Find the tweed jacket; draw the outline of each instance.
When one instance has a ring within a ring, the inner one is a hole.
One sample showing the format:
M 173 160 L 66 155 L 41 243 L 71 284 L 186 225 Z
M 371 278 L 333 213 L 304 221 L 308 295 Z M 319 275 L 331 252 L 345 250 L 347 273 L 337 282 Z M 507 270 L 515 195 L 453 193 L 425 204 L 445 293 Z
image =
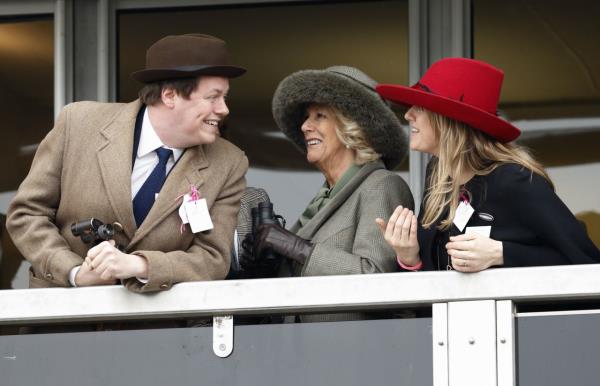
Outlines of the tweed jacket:
M 414 208 L 413 197 L 406 182 L 396 173 L 386 170 L 382 162 L 377 161 L 363 166 L 353 178 L 310 220 L 301 228 L 299 221 L 291 228 L 292 232 L 314 244 L 313 252 L 303 266 L 295 264 L 293 268 L 293 276 L 309 276 L 363 274 L 385 272 L 393 272 L 398 271 L 395 252 L 385 241 L 383 235 L 375 221 L 377 217 L 388 219 L 398 205 Z M 301 321 L 310 321 L 356 319 L 360 317 L 339 315 L 328 315 L 301 316 Z
M 168 289 L 177 282 L 222 279 L 228 273 L 233 236 L 248 163 L 243 152 L 230 143 L 220 138 L 212 144 L 194 146 L 186 150 L 171 171 L 145 221 L 137 229 L 133 215 L 131 189 L 133 134 L 137 115 L 142 105 L 138 100 L 127 104 L 84 102 L 73 103 L 65 107 L 57 119 L 54 127 L 40 144 L 29 173 L 21 185 L 8 211 L 7 227 L 15 244 L 32 266 L 29 287 L 69 286 L 68 275 L 73 266 L 81 265 L 89 247 L 71 234 L 70 225 L 76 221 L 93 217 L 106 223 L 119 222 L 123 227 L 123 232 L 115 235 L 115 240 L 126 252 L 144 256 L 148 262 L 148 281 L 145 285 L 133 278 L 124 280 L 124 284 L 134 292 L 148 292 Z M 206 232 L 192 234 L 189 227 L 181 234 L 178 209 L 182 201 L 182 195 L 190 191 L 191 184 L 197 187 L 201 197 L 206 199 L 214 228 Z
M 234 242 L 238 246 L 234 249 L 232 249 L 231 258 L 231 268 L 227 279 L 239 279 L 241 270 L 240 261 L 240 256 L 242 252 L 242 243 L 247 235 L 253 231 L 252 226 L 252 217 L 251 213 L 252 209 L 257 207 L 259 203 L 264 202 L 269 203 L 270 201 L 269 197 L 265 190 L 261 188 L 250 187 L 246 187 L 241 198 L 236 229 L 237 239 L 234 238 Z

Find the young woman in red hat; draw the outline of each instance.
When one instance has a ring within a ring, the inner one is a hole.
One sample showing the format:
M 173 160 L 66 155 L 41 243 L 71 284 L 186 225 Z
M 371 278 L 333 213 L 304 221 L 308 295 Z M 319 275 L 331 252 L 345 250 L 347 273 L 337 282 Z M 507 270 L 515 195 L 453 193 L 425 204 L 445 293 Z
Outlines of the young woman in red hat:
M 497 108 L 503 77 L 502 71 L 484 62 L 462 58 L 447 58 L 433 64 L 418 83 L 411 87 L 396 85 L 378 85 L 377 90 L 382 97 L 411 107 L 404 116 L 410 125 L 410 149 L 430 153 L 433 157 L 428 166 L 424 199 L 418 217 L 409 209 L 398 207 L 388 221 L 377 219 L 386 240 L 395 250 L 400 266 L 407 270 L 438 270 L 453 269 L 463 272 L 476 272 L 495 266 L 527 266 L 594 263 L 600 262 L 600 252 L 587 235 L 583 227 L 555 193 L 552 183 L 541 165 L 524 148 L 513 142 L 520 134 L 520 130 L 497 116 Z

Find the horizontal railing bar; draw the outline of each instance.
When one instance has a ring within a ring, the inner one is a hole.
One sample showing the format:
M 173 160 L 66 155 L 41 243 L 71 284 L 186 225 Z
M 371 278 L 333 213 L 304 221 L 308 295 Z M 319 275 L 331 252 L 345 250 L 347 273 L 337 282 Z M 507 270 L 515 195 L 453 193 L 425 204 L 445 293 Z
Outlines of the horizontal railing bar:
M 362 275 L 307 277 L 180 283 L 168 291 L 152 294 L 134 294 L 119 286 L 76 288 L 56 288 L 0 291 L 0 324 L 16 324 L 111 320 L 197 317 L 227 314 L 246 314 L 328 312 L 428 306 L 434 303 L 489 299 L 510 299 L 517 302 L 582 299 L 600 299 L 600 265 L 565 266 L 492 269 L 474 274 L 465 274 L 457 272 L 415 272 Z
M 544 311 L 518 312 L 516 313 L 516 317 L 521 318 L 535 317 L 550 316 L 562 316 L 579 315 L 583 315 L 600 314 L 600 309 L 586 309 L 584 310 L 578 310 Z

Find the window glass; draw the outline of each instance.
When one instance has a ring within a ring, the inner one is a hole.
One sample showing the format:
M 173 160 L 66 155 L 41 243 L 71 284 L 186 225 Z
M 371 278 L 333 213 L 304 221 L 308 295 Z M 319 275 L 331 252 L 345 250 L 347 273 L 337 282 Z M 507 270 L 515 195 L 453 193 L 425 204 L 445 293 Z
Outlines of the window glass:
M 408 84 L 407 0 L 397 1 L 363 1 L 309 4 L 256 5 L 237 7 L 206 7 L 120 12 L 118 16 L 119 42 L 118 82 L 119 100 L 128 101 L 135 99 L 140 85 L 130 78 L 130 73 L 144 67 L 145 51 L 153 42 L 166 35 L 195 32 L 212 34 L 226 40 L 234 62 L 248 69 L 247 75 L 232 81 L 229 99 L 230 115 L 225 136 L 247 153 L 251 167 L 247 176 L 249 185 L 266 188 L 276 208 L 290 222 L 295 221 L 308 202 L 317 192 L 324 179 L 285 138 L 274 124 L 271 112 L 271 100 L 274 90 L 282 79 L 293 72 L 304 69 L 320 69 L 339 64 L 355 66 L 380 82 Z M 400 168 L 406 172 L 409 168 L 405 164 Z
M 505 70 L 505 76 L 500 111 L 524 130 L 520 142 L 532 149 L 533 153 L 546 167 L 555 184 L 557 193 L 580 220 L 584 222 L 592 239 L 600 248 L 600 51 L 597 46 L 600 33 L 600 3 L 589 0 L 573 0 L 568 2 L 553 0 L 507 0 L 502 2 L 487 0 L 475 0 L 473 4 L 474 14 L 474 57 L 491 63 Z
M 21 264 L 22 258 L 12 243 L 4 227 L 7 207 L 20 183 L 28 173 L 37 145 L 51 128 L 53 121 L 53 22 L 51 16 L 39 16 L 34 18 L 14 19 L 0 19 L 0 96 L 0 115 L 2 119 L 2 140 L 0 140 L 0 164 L 5 165 L 0 180 L 0 212 L 2 228 L 2 255 L 0 259 L 0 288 L 21 287 L 27 285 L 20 279 L 18 285 L 14 283 L 15 275 Z

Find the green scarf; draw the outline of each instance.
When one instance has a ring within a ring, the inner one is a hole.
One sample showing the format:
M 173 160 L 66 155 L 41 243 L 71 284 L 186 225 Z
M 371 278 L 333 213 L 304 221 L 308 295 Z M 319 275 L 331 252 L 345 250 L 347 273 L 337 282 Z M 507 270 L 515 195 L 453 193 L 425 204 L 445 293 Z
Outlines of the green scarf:
M 333 187 L 329 187 L 326 180 L 316 195 L 309 204 L 298 220 L 302 227 L 309 221 L 348 183 L 357 173 L 362 167 L 362 165 L 358 165 L 352 164 L 344 173 L 337 183 Z

